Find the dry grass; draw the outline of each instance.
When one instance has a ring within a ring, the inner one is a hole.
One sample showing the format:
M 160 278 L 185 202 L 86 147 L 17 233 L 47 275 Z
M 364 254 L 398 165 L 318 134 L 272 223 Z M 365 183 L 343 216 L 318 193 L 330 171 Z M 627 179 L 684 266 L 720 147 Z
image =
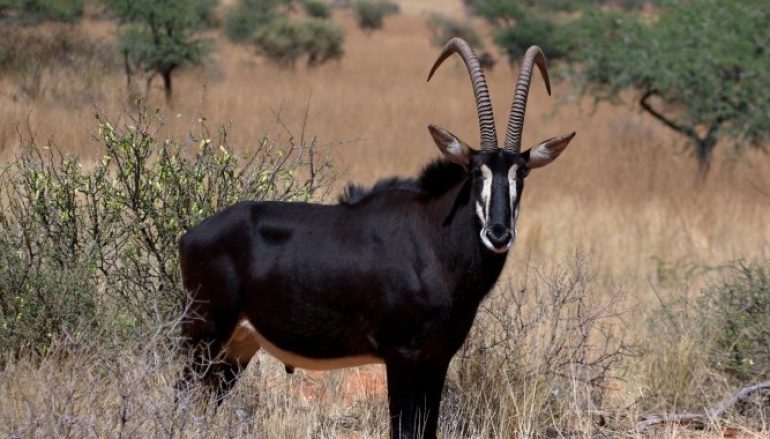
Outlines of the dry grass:
M 571 86 L 560 83 L 550 99 L 536 78 L 529 105 L 524 144 L 573 130 L 579 132 L 572 145 L 556 163 L 532 175 L 527 181 L 518 241 L 505 275 L 514 278 L 530 265 L 569 263 L 577 252 L 590 252 L 597 295 L 621 287 L 627 293 L 622 307 L 629 311 L 618 319 L 613 331 L 632 343 L 658 342 L 657 354 L 630 361 L 616 372 L 623 377 L 610 396 L 616 407 L 630 407 L 625 416 L 652 407 L 664 411 L 696 405 L 704 398 L 714 401 L 730 387 L 703 388 L 714 380 L 700 362 L 695 338 L 683 333 L 675 340 L 647 324 L 652 309 L 669 300 L 694 295 L 709 277 L 710 268 L 738 258 L 767 260 L 770 254 L 770 157 L 757 151 L 740 156 L 723 151 L 704 186 L 695 185 L 695 161 L 686 154 L 684 141 L 630 105 L 593 105 L 589 100 L 570 100 Z M 428 85 L 424 80 L 438 50 L 432 47 L 422 10 L 440 8 L 445 12 L 459 14 L 459 1 L 402 1 L 404 14 L 387 19 L 385 29 L 370 36 L 359 31 L 346 11 L 334 17 L 347 29 L 344 59 L 315 69 L 284 70 L 255 57 L 249 48 L 234 46 L 216 36 L 216 49 L 207 68 L 182 71 L 176 82 L 177 98 L 173 109 L 162 108 L 162 90 L 154 89 L 149 104 L 159 106 L 167 119 L 166 132 L 182 133 L 202 114 L 214 125 L 231 124 L 233 144 L 250 145 L 273 125 L 273 111 L 281 111 L 283 120 L 302 121 L 309 102 L 310 110 L 307 131 L 332 144 L 332 153 L 344 179 L 368 184 L 385 175 L 413 175 L 438 154 L 424 126 L 436 122 L 472 143 L 477 141 L 477 122 L 467 75 L 458 63 L 449 63 Z M 118 354 L 111 366 L 102 368 L 90 353 L 43 362 L 41 367 L 17 361 L 0 374 L 0 421 L 29 429 L 3 431 L 12 436 L 142 436 L 242 436 L 269 431 L 268 437 L 381 437 L 386 430 L 381 370 L 373 368 L 376 385 L 371 392 L 340 392 L 353 372 L 283 377 L 278 364 L 263 357 L 219 414 L 188 417 L 170 412 L 169 389 L 176 370 L 172 359 L 158 346 Z M 33 131 L 38 139 L 51 139 L 66 150 L 89 157 L 99 153 L 98 142 L 94 141 L 94 108 L 117 116 L 125 107 L 124 79 L 117 74 L 104 77 L 92 103 L 73 106 L 72 100 L 46 97 L 33 101 L 21 97 L 9 80 L 0 81 L 0 155 L 7 160 L 17 152 L 18 132 Z M 504 127 L 516 75 L 503 62 L 486 76 L 493 94 L 498 127 Z M 678 388 L 685 399 L 670 405 L 635 404 L 664 388 Z M 92 22 L 86 25 L 89 31 L 109 38 L 113 31 L 110 23 Z M 698 437 L 674 428 L 660 437 Z M 119 409 L 128 406 L 125 422 Z

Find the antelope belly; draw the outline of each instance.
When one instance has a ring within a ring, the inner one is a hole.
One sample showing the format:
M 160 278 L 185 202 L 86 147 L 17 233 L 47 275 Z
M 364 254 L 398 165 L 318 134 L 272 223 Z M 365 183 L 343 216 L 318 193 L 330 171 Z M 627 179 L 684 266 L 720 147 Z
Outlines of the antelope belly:
M 365 355 L 344 357 L 327 359 L 309 358 L 280 348 L 271 342 L 256 330 L 247 320 L 242 320 L 234 332 L 231 340 L 235 339 L 237 335 L 242 340 L 245 335 L 245 331 L 249 331 L 249 338 L 253 340 L 263 349 L 286 365 L 298 368 L 313 370 L 329 370 L 343 368 L 360 366 L 370 364 L 380 364 L 384 362 L 382 359 L 372 355 Z
M 236 327 L 225 345 L 225 350 L 227 358 L 237 361 L 242 364 L 246 364 L 260 348 L 260 343 L 254 334 L 255 332 L 253 327 L 247 320 L 242 320 Z

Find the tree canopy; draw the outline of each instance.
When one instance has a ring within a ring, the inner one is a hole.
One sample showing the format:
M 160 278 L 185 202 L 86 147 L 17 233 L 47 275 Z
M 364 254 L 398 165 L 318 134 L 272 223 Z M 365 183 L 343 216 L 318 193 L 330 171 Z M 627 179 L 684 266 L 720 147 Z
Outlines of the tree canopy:
M 126 58 L 126 68 L 130 78 L 130 64 L 136 65 L 147 74 L 148 88 L 155 75 L 159 74 L 163 80 L 167 101 L 172 97 L 172 74 L 179 66 L 201 64 L 208 52 L 207 40 L 197 34 L 203 26 L 201 6 L 207 4 L 213 7 L 212 2 L 181 0 L 106 0 L 107 4 L 127 26 L 119 33 L 119 46 Z
M 468 5 L 496 26 L 496 42 L 515 59 L 531 44 L 541 45 L 550 59 L 565 58 L 569 64 L 567 71 L 583 93 L 590 94 L 601 100 L 615 100 L 623 91 L 632 90 L 637 93 L 640 107 L 661 123 L 688 138 L 699 167 L 699 175 L 705 178 L 718 143 L 737 147 L 760 146 L 770 137 L 770 21 L 770 0 L 735 0 L 730 2 L 715 0 L 667 0 L 652 2 L 637 0 L 604 0 L 572 2 L 560 8 L 560 0 L 537 2 L 505 0 L 465 0 Z M 643 15 L 638 12 L 645 4 L 649 6 Z
M 692 0 L 667 3 L 653 22 L 646 22 L 636 15 L 617 13 L 592 13 L 573 24 L 572 47 L 565 49 L 574 67 L 572 71 L 584 91 L 603 99 L 615 99 L 621 91 L 629 89 L 638 91 L 640 107 L 666 126 L 689 138 L 702 176 L 708 171 L 715 147 L 720 139 L 735 146 L 758 146 L 767 141 L 770 133 L 770 32 L 770 0 L 737 0 L 729 2 L 714 0 Z

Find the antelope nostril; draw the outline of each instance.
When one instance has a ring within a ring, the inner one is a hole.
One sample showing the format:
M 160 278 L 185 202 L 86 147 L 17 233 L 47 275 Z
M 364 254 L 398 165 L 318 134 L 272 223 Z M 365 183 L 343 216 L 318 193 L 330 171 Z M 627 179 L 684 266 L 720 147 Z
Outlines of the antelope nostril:
M 495 224 L 487 230 L 486 234 L 491 243 L 499 247 L 507 245 L 511 238 L 511 233 L 509 229 L 499 224 Z

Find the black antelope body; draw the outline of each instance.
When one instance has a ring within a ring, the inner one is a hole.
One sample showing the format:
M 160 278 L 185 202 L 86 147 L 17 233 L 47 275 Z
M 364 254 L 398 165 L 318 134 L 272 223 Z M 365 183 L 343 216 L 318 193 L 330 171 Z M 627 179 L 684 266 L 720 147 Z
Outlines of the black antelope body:
M 534 64 L 538 67 L 550 93 L 545 57 L 538 46 L 527 50 L 518 78 L 504 145 L 499 148 L 486 81 L 476 55 L 464 40 L 451 39 L 435 63 L 428 79 L 449 55 L 459 53 L 469 71 L 476 100 L 481 136 L 480 149 L 476 150 L 443 128 L 431 125 L 427 128 L 445 158 L 426 167 L 417 180 L 383 180 L 367 192 L 352 185 L 337 205 L 273 202 L 241 202 L 203 221 L 180 239 L 180 257 L 184 286 L 194 303 L 193 315 L 182 328 L 192 355 L 179 386 L 183 387 L 198 376 L 222 397 L 261 347 L 291 368 L 328 369 L 383 362 L 386 366 L 392 438 L 435 437 L 443 385 L 450 360 L 466 339 L 481 301 L 494 286 L 516 236 L 515 226 L 525 178 L 530 170 L 550 163 L 565 149 L 575 133 L 547 140 L 522 153 L 520 147 L 526 102 Z M 211 365 L 209 358 L 221 359 Z

